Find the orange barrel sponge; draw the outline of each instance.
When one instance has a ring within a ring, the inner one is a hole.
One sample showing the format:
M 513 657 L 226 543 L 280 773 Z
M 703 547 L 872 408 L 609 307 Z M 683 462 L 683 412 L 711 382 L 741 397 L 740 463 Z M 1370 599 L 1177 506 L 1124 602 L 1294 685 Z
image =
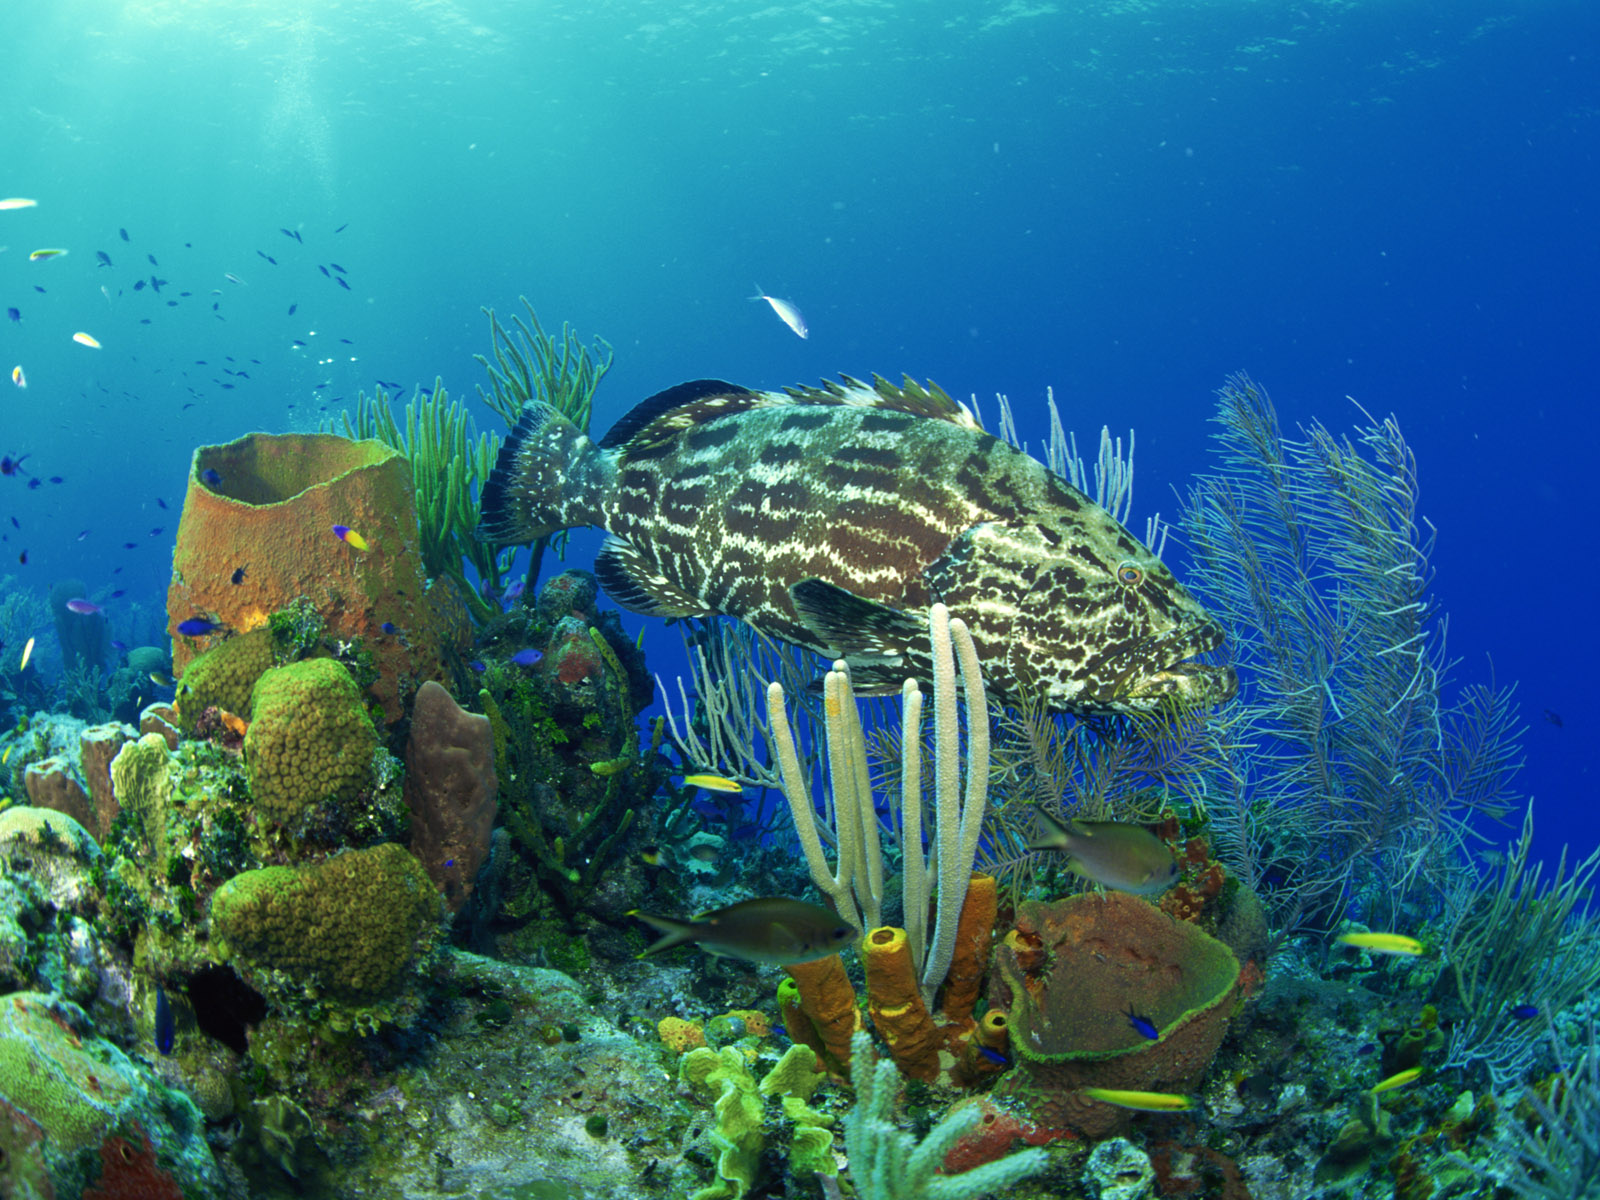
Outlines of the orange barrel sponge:
M 971 876 L 959 920 L 951 965 L 945 980 L 941 1010 L 947 1020 L 965 1023 L 970 1019 L 987 967 L 997 913 L 997 893 L 995 877 L 975 872 Z
M 847 1073 L 851 1059 L 851 1039 L 861 1024 L 854 991 L 839 956 L 835 954 L 822 959 L 784 966 L 799 992 L 802 1011 L 823 1044 L 824 1056 L 829 1068 Z
M 253 434 L 226 444 L 200 447 L 194 452 L 175 548 L 167 605 L 177 671 L 217 640 L 217 634 L 186 636 L 180 627 L 196 619 L 236 634 L 264 627 L 272 613 L 305 596 L 323 619 L 328 638 L 361 641 L 371 652 L 379 677 L 371 688 L 390 722 L 403 716 L 406 698 L 426 679 L 445 680 L 445 651 L 467 649 L 471 634 L 465 606 L 453 583 L 424 578 L 410 462 L 377 440 L 356 441 L 330 434 Z M 337 536 L 335 526 L 354 532 Z
M 911 1078 L 930 1082 L 938 1077 L 941 1069 L 940 1054 L 946 1043 L 922 1001 L 906 931 L 886 925 L 869 931 L 861 944 L 866 976 L 869 1013 L 901 1072 Z

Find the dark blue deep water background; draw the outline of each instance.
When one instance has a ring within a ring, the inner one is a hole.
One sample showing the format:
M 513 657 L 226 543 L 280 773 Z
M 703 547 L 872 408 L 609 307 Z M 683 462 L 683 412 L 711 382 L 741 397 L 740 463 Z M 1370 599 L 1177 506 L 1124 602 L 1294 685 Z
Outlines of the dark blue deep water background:
M 1440 531 L 1434 563 L 1459 681 L 1515 680 L 1527 727 L 1524 789 L 1537 796 L 1541 852 L 1600 841 L 1595 775 L 1600 613 L 1593 469 L 1600 353 L 1600 8 L 1590 0 L 1202 0 L 730 3 L 391 2 L 11 0 L 0 9 L 0 195 L 37 198 L 38 208 L 0 213 L 0 303 L 23 318 L 0 323 L 0 357 L 25 367 L 29 388 L 5 392 L 0 449 L 59 486 L 0 477 L 5 586 L 40 590 L 73 575 L 160 609 L 191 448 L 255 430 L 312 429 L 380 379 L 472 392 L 489 338 L 480 305 L 511 313 L 526 294 L 548 325 L 567 320 L 618 349 L 594 422 L 598 431 L 651 391 L 701 375 L 770 387 L 846 372 L 931 377 L 956 396 L 1008 394 L 1037 438 L 1047 385 L 1080 435 L 1138 429 L 1138 513 L 1176 511 L 1175 491 L 1208 467 L 1213 390 L 1242 368 L 1271 390 L 1287 426 L 1317 418 L 1340 430 L 1369 413 L 1396 416 L 1422 464 L 1423 510 Z M 802 342 L 750 295 L 755 284 L 803 309 L 812 335 Z M 676 636 L 651 634 L 654 667 L 678 670 Z M 37 247 L 67 247 L 68 257 L 29 263 Z M 98 353 L 69 340 L 80 329 L 102 341 Z M 317 267 L 342 265 L 349 290 Z

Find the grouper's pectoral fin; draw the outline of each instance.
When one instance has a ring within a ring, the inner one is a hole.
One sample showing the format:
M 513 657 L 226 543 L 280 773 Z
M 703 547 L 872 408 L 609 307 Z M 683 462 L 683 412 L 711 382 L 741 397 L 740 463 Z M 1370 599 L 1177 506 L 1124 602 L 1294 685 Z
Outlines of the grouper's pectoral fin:
M 789 591 L 799 617 L 816 638 L 835 658 L 843 658 L 852 665 L 852 684 L 863 694 L 878 690 L 898 690 L 906 674 L 906 653 L 928 637 L 925 619 L 862 597 L 822 579 L 810 578 L 791 585 Z
M 704 617 L 712 613 L 705 603 L 664 576 L 655 562 L 641 553 L 631 542 L 613 536 L 607 538 L 595 560 L 595 575 L 606 592 L 621 607 L 637 613 L 665 618 Z

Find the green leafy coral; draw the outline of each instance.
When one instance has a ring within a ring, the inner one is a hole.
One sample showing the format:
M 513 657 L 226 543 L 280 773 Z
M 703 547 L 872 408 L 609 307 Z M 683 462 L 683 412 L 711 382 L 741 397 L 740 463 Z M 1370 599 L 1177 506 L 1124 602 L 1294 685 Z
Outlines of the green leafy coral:
M 683 1056 L 679 1071 L 680 1082 L 713 1101 L 714 1122 L 708 1134 L 717 1152 L 717 1180 L 692 1194 L 691 1200 L 740 1200 L 754 1188 L 765 1143 L 763 1097 L 779 1097 L 785 1117 L 792 1123 L 789 1158 L 789 1174 L 836 1174 L 830 1118 L 810 1107 L 808 1100 L 826 1074 L 816 1068 L 816 1054 L 807 1046 L 796 1044 L 757 1083 L 750 1072 L 745 1052 L 736 1046 L 693 1049 Z
M 349 801 L 370 781 L 378 738 L 355 683 L 341 663 L 330 659 L 313 659 L 266 671 L 256 683 L 249 705 L 252 719 L 244 743 L 251 793 L 259 812 L 288 826 L 319 801 Z
M 211 927 L 222 953 L 259 988 L 277 983 L 289 993 L 317 991 L 344 1001 L 362 1003 L 380 998 L 398 988 L 405 968 L 424 948 L 425 940 L 438 923 L 441 906 L 437 892 L 418 861 L 402 847 L 387 842 L 367 849 L 349 851 L 308 867 L 267 867 L 235 876 L 216 891 L 211 904 Z

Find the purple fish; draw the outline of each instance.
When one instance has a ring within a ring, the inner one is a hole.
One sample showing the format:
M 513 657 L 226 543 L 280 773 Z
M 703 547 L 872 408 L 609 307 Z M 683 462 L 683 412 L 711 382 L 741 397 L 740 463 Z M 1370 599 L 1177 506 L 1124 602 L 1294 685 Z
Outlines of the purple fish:
M 127 644 L 116 639 L 112 639 L 110 643 L 111 648 L 118 653 L 126 652 L 129 649 Z
M 83 615 L 94 615 L 103 612 L 102 607 L 82 598 L 76 598 L 66 601 L 66 607 L 72 612 Z
M 530 648 L 520 651 L 511 657 L 510 662 L 515 665 L 526 668 L 534 666 L 542 659 L 543 655 L 541 651 Z
M 212 633 L 222 628 L 222 626 L 207 619 L 196 617 L 180 623 L 177 627 L 177 631 L 184 636 L 197 637 Z
M 486 664 L 481 660 L 475 660 L 470 661 L 467 665 L 473 671 L 479 673 L 486 671 Z

